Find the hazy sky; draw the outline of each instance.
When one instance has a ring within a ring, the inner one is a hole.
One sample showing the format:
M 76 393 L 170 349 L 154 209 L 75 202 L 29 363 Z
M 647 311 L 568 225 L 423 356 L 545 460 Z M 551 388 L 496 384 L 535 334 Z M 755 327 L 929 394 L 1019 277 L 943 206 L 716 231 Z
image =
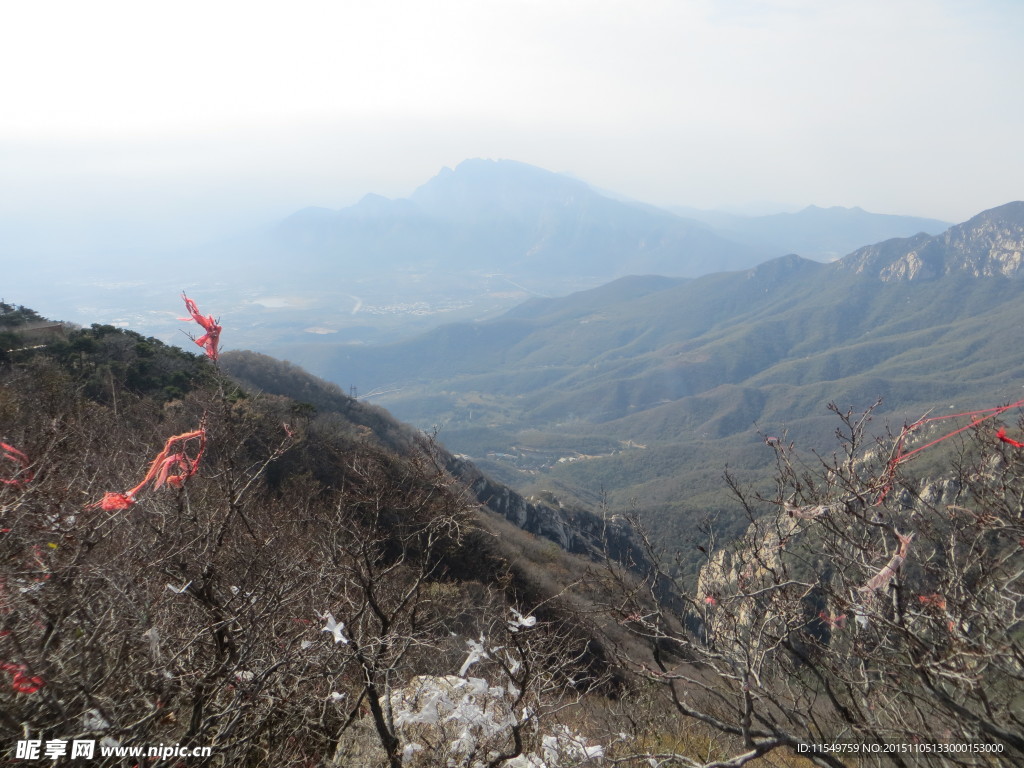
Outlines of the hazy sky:
M 469 157 L 510 158 L 573 174 L 597 186 L 655 204 L 711 207 L 769 200 L 791 205 L 859 205 L 869 210 L 962 220 L 985 208 L 1024 197 L 1024 3 L 1014 0 L 391 0 L 193 1 L 38 0 L 4 5 L 0 39 L 0 236 L 36 242 L 65 235 L 132 238 L 152 227 L 171 242 L 211 237 L 309 205 L 341 207 L 369 192 L 403 197 L 439 170 Z

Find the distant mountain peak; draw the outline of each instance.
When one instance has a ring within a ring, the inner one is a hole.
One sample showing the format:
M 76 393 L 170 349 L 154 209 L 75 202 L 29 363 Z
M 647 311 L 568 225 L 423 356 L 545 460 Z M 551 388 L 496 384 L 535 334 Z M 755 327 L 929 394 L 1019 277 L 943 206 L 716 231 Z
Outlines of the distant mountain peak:
M 773 279 L 783 278 L 796 274 L 816 271 L 824 266 L 821 262 L 804 258 L 797 254 L 787 254 L 764 262 L 746 272 L 750 278 L 764 278 L 769 277 Z
M 584 187 L 589 187 L 586 183 L 580 180 L 519 161 L 507 159 L 469 158 L 460 162 L 453 168 L 446 166 L 413 193 L 413 197 L 422 190 L 441 184 L 456 182 L 467 183 L 484 181 L 489 182 L 520 183 L 539 180 L 550 181 L 561 180 L 568 184 Z
M 787 213 L 777 214 L 780 216 L 790 216 L 811 215 L 830 218 L 843 217 L 848 218 L 861 217 L 866 218 L 884 216 L 893 216 L 890 214 L 878 214 L 867 211 L 862 206 L 818 206 L 813 204 L 808 206 L 796 213 Z M 933 222 L 936 220 L 929 220 Z
M 982 226 L 987 223 L 998 223 L 1009 226 L 1024 227 L 1024 201 L 1013 201 L 979 213 L 959 226 Z
M 467 172 L 477 170 L 491 170 L 495 169 L 516 170 L 531 173 L 537 173 L 547 175 L 558 175 L 553 172 L 525 162 L 506 158 L 478 158 L 465 158 L 455 167 L 455 172 Z
M 288 218 L 276 229 L 274 247 L 296 256 L 309 275 L 344 269 L 346 276 L 379 274 L 383 270 L 437 268 L 476 275 L 500 272 L 518 289 L 522 280 L 537 284 L 592 285 L 629 274 L 660 273 L 683 277 L 748 267 L 763 259 L 763 252 L 710 231 L 707 227 L 655 207 L 615 200 L 576 179 L 514 160 L 473 158 L 443 169 L 406 198 L 392 200 L 369 194 L 358 203 L 333 213 L 318 211 Z
M 840 261 L 840 268 L 859 274 L 876 274 L 883 282 L 928 279 L 956 273 L 977 277 L 1018 277 L 1024 268 L 1024 202 L 1016 201 L 982 212 L 964 223 L 956 225 L 935 236 L 921 234 L 908 238 L 893 239 L 857 250 Z
M 503 159 L 470 158 L 461 162 L 453 169 L 447 167 L 414 191 L 410 199 L 427 212 L 449 215 L 455 210 L 473 216 L 499 209 L 515 213 L 531 210 L 581 194 L 595 194 L 587 184 L 578 180 L 518 161 Z
M 337 216 L 352 218 L 371 219 L 390 217 L 400 218 L 405 216 L 414 215 L 416 211 L 416 206 L 408 200 L 404 199 L 394 200 L 375 193 L 368 193 L 355 205 L 337 212 Z
M 356 205 L 365 206 L 376 206 L 386 204 L 391 202 L 389 198 L 375 193 L 366 193 Z

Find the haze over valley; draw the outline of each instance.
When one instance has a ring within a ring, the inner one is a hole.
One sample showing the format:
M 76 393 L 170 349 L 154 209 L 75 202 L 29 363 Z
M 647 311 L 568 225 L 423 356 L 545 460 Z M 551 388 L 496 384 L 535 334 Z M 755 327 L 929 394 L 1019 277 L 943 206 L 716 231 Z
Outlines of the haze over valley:
M 183 341 L 166 328 L 175 311 L 165 300 L 168 285 L 201 286 L 218 304 L 239 348 L 250 348 L 287 357 L 316 369 L 324 344 L 390 342 L 448 321 L 489 318 L 531 297 L 559 297 L 635 273 L 687 277 L 747 267 L 791 252 L 826 261 L 849 246 L 923 231 L 937 234 L 949 224 L 933 219 L 869 213 L 859 209 L 809 207 L 795 213 L 746 217 L 724 213 L 703 222 L 645 204 L 611 198 L 578 180 L 514 161 L 473 159 L 445 169 L 418 187 L 409 198 L 390 200 L 368 192 L 359 203 L 339 210 L 307 208 L 231 239 L 186 248 L 74 258 L 8 259 L 7 285 L 18 288 L 19 298 L 55 317 L 85 323 L 98 322 L 133 328 L 175 344 Z

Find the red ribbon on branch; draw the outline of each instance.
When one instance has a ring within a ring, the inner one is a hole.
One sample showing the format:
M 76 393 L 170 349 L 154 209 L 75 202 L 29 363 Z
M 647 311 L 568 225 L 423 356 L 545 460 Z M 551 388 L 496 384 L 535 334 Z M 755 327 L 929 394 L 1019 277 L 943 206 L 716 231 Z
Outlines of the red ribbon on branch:
M 0 442 L 0 459 L 5 459 L 19 465 L 19 469 L 15 472 L 15 476 L 11 478 L 0 478 L 0 484 L 18 486 L 23 486 L 32 481 L 33 475 L 29 470 L 30 462 L 27 456 L 19 450 L 8 444 Z
M 21 664 L 3 663 L 0 668 L 12 675 L 11 687 L 18 693 L 29 694 L 38 692 L 45 684 L 42 678 L 35 676 L 30 676 L 26 674 L 27 670 L 26 666 Z
M 182 297 L 185 302 L 186 308 L 190 314 L 190 317 L 178 319 L 186 322 L 195 321 L 207 332 L 199 338 L 193 338 L 194 343 L 203 348 L 210 359 L 217 361 L 219 357 L 218 344 L 222 326 L 218 324 L 212 315 L 205 316 L 200 313 L 194 301 L 183 292 Z
M 1019 442 L 1008 437 L 1006 434 L 1005 428 L 1001 428 L 997 431 L 996 436 L 1000 441 L 1019 448 L 1024 448 L 1024 443 Z
M 862 593 L 869 594 L 878 592 L 893 580 L 908 556 L 910 545 L 915 535 L 913 532 L 905 536 L 896 532 L 899 543 L 898 550 L 891 558 L 888 563 L 884 566 L 860 589 Z
M 920 419 L 909 426 L 904 426 L 897 441 L 893 456 L 888 463 L 886 473 L 889 480 L 883 488 L 875 502 L 876 506 L 882 503 L 891 487 L 891 480 L 895 474 L 896 467 L 921 452 L 943 441 L 974 427 L 1007 411 L 1024 405 L 1024 399 L 1008 405 L 962 413 Z M 962 417 L 973 417 L 969 423 L 910 451 L 903 451 L 905 439 L 914 431 L 927 423 Z M 1014 446 L 1024 448 L 1024 444 L 1007 437 L 1004 429 L 999 429 L 996 434 L 997 439 Z
M 126 509 L 136 503 L 136 496 L 151 482 L 154 490 L 166 485 L 181 488 L 185 480 L 196 473 L 206 445 L 206 427 L 201 425 L 199 429 L 171 437 L 167 440 L 163 449 L 152 462 L 146 475 L 139 484 L 125 492 L 108 492 L 99 502 L 89 505 L 87 509 L 102 509 L 106 511 L 114 511 Z M 186 452 L 186 444 L 194 440 L 199 440 L 199 447 L 194 457 L 190 457 Z

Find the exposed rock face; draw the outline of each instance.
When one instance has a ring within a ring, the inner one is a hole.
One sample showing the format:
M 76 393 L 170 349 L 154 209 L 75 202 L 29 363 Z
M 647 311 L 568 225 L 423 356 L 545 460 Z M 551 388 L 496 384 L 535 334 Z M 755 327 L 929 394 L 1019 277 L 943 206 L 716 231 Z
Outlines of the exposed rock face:
M 1024 202 L 1017 201 L 986 211 L 935 236 L 920 234 L 910 238 L 899 238 L 859 249 L 838 262 L 839 268 L 859 274 L 877 274 L 882 281 L 926 280 L 952 274 L 961 274 L 973 277 L 999 277 L 1014 278 L 1021 275 L 1024 264 Z
M 866 577 L 864 582 L 845 582 L 850 591 L 840 605 L 835 605 L 835 595 L 826 598 L 819 586 L 808 590 L 797 600 L 776 599 L 773 595 L 782 593 L 779 577 L 785 570 L 782 557 L 787 549 L 795 553 L 795 560 L 809 564 L 821 585 L 831 582 L 833 591 L 845 580 L 827 561 L 802 546 L 799 541 L 819 519 L 831 518 L 831 525 L 837 529 L 861 525 L 860 519 L 849 514 L 860 502 L 851 496 L 844 501 L 801 507 L 785 504 L 778 516 L 768 515 L 752 522 L 743 536 L 731 547 L 716 550 L 699 572 L 693 603 L 704 611 L 698 613 L 698 621 L 710 643 L 724 637 L 739 638 L 742 651 L 749 654 L 767 653 L 772 644 L 765 645 L 765 639 L 773 636 L 764 629 L 774 619 L 773 631 L 785 634 L 797 631 L 815 635 L 822 644 L 830 644 L 835 628 L 844 626 L 847 611 L 866 627 L 864 615 L 856 616 L 850 606 L 871 606 Z M 912 493 L 906 489 L 893 491 L 892 498 L 908 517 L 944 507 L 959 500 L 964 489 L 956 478 L 947 477 L 929 480 Z M 898 565 L 893 560 L 876 572 L 882 574 L 887 567 L 897 572 L 905 556 L 901 556 Z M 877 568 L 886 561 L 879 555 L 873 567 Z
M 616 515 L 607 519 L 589 511 L 576 509 L 568 510 L 531 502 L 509 488 L 494 482 L 484 475 L 472 463 L 452 457 L 445 467 L 452 475 L 467 485 L 481 504 L 524 530 L 552 541 L 568 552 L 599 558 L 604 556 L 606 550 L 613 559 L 640 564 L 646 561 L 636 544 L 631 526 L 622 518 Z

